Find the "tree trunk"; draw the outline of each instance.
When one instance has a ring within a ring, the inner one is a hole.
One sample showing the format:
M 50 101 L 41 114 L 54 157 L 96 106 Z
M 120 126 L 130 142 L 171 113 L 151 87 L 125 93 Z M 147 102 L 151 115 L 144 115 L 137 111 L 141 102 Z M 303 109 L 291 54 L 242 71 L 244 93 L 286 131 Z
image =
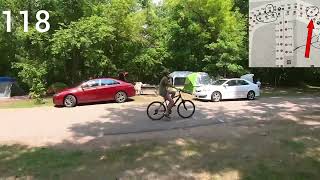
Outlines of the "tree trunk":
M 78 82 L 80 78 L 81 72 L 79 70 L 79 65 L 80 59 L 79 52 L 76 48 L 76 50 L 73 50 L 72 59 L 71 75 L 71 80 L 73 85 L 74 84 Z

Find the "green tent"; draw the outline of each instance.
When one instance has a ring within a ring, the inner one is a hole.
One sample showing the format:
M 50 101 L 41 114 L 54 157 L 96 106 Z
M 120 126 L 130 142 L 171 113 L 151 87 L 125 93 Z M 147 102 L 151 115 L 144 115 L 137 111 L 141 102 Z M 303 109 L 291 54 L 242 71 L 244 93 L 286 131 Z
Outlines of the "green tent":
M 203 85 L 206 85 L 211 83 L 211 80 L 208 74 L 203 72 L 195 72 L 197 73 L 193 73 L 187 76 L 183 90 L 188 93 L 193 94 L 197 88 Z
M 188 75 L 192 74 L 192 72 L 186 71 L 176 71 L 172 73 L 169 75 L 170 79 L 171 77 L 172 85 L 176 87 L 176 88 L 183 89 L 184 85 L 185 85 L 185 81 Z

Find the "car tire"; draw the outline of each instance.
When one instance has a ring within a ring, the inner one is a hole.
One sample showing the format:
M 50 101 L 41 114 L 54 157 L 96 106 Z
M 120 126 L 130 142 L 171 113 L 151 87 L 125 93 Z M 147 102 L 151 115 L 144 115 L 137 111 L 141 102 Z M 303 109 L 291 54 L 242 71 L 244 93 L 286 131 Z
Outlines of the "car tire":
M 67 95 L 64 99 L 63 103 L 65 107 L 75 107 L 77 104 L 77 100 L 75 96 L 73 95 Z
M 118 103 L 124 103 L 128 98 L 126 93 L 122 91 L 118 91 L 120 92 L 116 93 L 115 97 L 115 101 Z
M 254 100 L 255 98 L 255 92 L 253 91 L 249 91 L 247 95 L 247 99 L 250 100 Z
M 217 91 L 216 91 L 212 93 L 211 97 L 211 101 L 213 102 L 217 102 L 221 101 L 222 97 L 221 93 Z

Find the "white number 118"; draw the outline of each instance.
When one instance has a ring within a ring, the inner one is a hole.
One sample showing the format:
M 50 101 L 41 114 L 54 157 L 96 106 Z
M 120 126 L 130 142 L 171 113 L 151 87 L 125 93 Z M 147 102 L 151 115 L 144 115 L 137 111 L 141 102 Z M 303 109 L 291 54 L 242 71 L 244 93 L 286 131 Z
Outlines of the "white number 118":
M 48 21 L 50 17 L 48 12 L 44 10 L 37 11 L 36 18 L 38 21 L 35 26 L 37 31 L 42 33 L 46 32 L 50 30 L 50 25 Z M 7 32 L 11 32 L 12 30 L 12 24 L 11 11 L 3 11 L 3 14 L 6 15 L 6 30 Z M 28 11 L 20 11 L 20 15 L 23 15 L 23 26 L 24 32 L 28 32 L 29 28 L 28 15 Z M 41 18 L 42 13 L 44 16 L 44 18 Z M 44 24 L 44 27 L 40 25 Z

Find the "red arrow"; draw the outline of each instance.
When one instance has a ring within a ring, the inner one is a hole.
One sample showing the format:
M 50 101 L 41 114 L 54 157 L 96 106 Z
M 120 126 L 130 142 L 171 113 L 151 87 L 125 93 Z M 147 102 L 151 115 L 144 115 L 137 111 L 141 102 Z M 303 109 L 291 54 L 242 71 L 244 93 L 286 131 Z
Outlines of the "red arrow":
M 305 57 L 308 58 L 310 57 L 310 50 L 312 37 L 314 26 L 313 20 L 310 20 L 310 21 L 307 27 L 308 29 L 308 35 L 306 45 Z

